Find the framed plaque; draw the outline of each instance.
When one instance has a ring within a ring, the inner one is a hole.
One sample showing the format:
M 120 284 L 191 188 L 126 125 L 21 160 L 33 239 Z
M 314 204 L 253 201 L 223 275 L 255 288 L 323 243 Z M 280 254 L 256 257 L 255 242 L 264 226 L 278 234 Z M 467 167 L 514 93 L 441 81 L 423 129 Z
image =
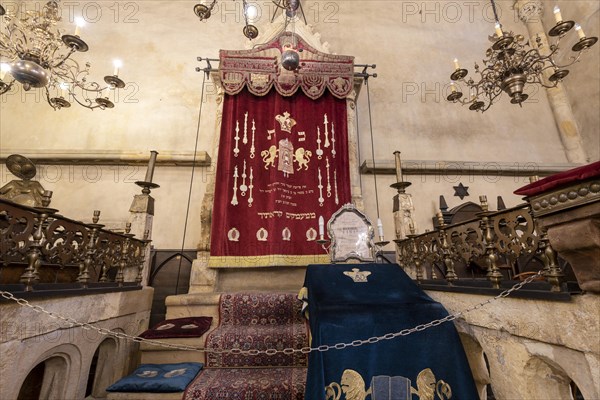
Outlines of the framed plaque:
M 338 262 L 344 262 L 350 259 L 355 259 L 361 261 L 374 261 L 373 250 L 373 242 L 374 232 L 373 227 L 367 216 L 360 211 L 352 204 L 345 204 L 337 211 L 332 216 L 328 223 L 328 233 L 331 239 L 331 260 L 333 263 Z

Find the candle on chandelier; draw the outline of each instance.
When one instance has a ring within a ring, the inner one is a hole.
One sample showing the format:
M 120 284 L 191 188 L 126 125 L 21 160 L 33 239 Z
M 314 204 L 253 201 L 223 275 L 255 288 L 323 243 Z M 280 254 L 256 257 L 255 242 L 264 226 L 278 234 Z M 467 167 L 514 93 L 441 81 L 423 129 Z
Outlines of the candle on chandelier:
M 378 218 L 377 221 L 378 233 L 380 238 L 382 238 L 384 235 L 383 226 L 382 222 L 380 218 Z
M 69 86 L 67 83 L 63 82 L 59 85 L 61 93 L 61 97 L 65 99 L 68 97 L 68 90 Z
M 558 6 L 555 6 L 553 10 L 556 22 L 557 22 L 557 24 L 562 22 L 563 21 L 560 9 Z
M 582 28 L 579 24 L 575 24 L 575 29 L 578 34 L 580 40 L 581 39 L 585 39 L 586 37 L 584 32 Z
M 114 76 L 118 76 L 120 69 L 122 66 L 122 61 L 117 59 L 113 61 L 114 68 L 114 72 L 113 74 Z
M 454 62 L 455 70 L 459 70 L 460 69 L 460 65 L 459 65 L 457 57 L 456 59 L 455 57 Z
M 80 28 L 84 26 L 85 24 L 85 20 L 81 17 L 76 17 L 75 20 L 75 26 L 76 24 L 74 36 L 79 36 L 80 32 Z
M 499 22 L 498 21 L 495 25 L 495 29 L 497 37 L 499 38 L 503 37 L 503 32 L 501 26 Z
M 320 216 L 318 221 L 319 231 L 319 237 L 322 239 L 324 235 L 324 220 L 323 216 Z
M 455 93 L 457 91 L 454 81 L 451 81 L 450 85 L 452 93 Z
M 0 66 L 0 80 L 3 80 L 6 74 L 7 73 L 11 70 L 10 65 L 6 63 L 1 63 Z

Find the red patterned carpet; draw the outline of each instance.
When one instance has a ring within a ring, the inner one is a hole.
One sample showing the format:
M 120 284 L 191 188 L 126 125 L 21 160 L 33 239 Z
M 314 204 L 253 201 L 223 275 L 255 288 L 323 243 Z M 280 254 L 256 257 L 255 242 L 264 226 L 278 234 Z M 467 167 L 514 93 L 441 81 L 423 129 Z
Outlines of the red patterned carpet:
M 184 400 L 303 400 L 306 381 L 306 368 L 249 368 L 245 369 L 235 368 L 227 368 L 223 369 L 205 369 L 198 376 L 187 388 L 184 396 Z
M 220 325 L 208 335 L 205 348 L 210 349 L 227 349 L 258 350 L 294 348 L 299 349 L 307 345 L 308 341 L 308 330 L 306 322 L 301 313 L 301 303 L 295 294 L 287 293 L 237 293 L 233 294 L 222 294 L 220 302 Z M 236 354 L 223 354 L 207 353 L 207 359 L 206 366 L 218 368 L 231 367 L 295 366 L 307 366 L 307 355 L 300 353 L 288 355 L 284 354 L 251 356 Z
M 268 356 L 264 354 L 253 356 L 237 354 L 221 354 L 207 353 L 205 368 L 186 389 L 183 400 L 304 400 L 308 358 L 306 354 L 277 354 Z M 299 349 L 308 345 L 308 326 L 301 313 L 301 304 L 295 293 L 235 293 L 220 295 L 220 322 L 218 327 L 207 336 L 205 349 L 227 349 L 258 350 L 294 348 Z

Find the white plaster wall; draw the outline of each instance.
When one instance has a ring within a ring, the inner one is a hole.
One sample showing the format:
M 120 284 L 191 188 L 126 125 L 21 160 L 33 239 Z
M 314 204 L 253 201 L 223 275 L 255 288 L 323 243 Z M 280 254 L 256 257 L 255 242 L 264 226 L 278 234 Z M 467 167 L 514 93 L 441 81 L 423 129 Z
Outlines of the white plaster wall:
M 369 80 L 375 159 L 391 159 L 393 150 L 401 150 L 405 159 L 560 163 L 566 160 L 545 92 L 535 92 L 522 108 L 509 104 L 505 98 L 483 115 L 444 101 L 455 56 L 470 70 L 474 61 L 480 61 L 487 47 L 486 38 L 494 30 L 488 2 L 396 1 L 315 1 L 304 4 L 307 19 L 334 53 L 355 55 L 357 63 L 377 64 L 378 77 Z M 119 93 L 115 109 L 89 111 L 77 106 L 55 112 L 34 92 L 11 92 L 0 97 L 0 149 L 30 149 L 29 157 L 44 149 L 140 151 L 194 151 L 198 131 L 198 149 L 211 152 L 216 115 L 215 88 L 211 82 L 206 84 L 201 121 L 198 125 L 203 75 L 194 71 L 197 56 L 217 58 L 219 49 L 245 48 L 248 43 L 241 34 L 242 24 L 235 10 L 239 2 L 221 2 L 209 21 L 199 22 L 191 11 L 196 1 L 86 1 L 69 3 L 63 11 L 65 26 L 72 30 L 67 21 L 76 15 L 84 15 L 89 22 L 80 33 L 89 44 L 90 52 L 76 55 L 77 60 L 92 62 L 92 79 L 101 80 L 103 75 L 112 73 L 111 59 L 119 57 L 124 63 L 120 75 L 128 84 Z M 139 189 L 121 177 L 115 182 L 108 167 L 102 167 L 102 180 L 92 183 L 78 175 L 73 183 L 62 180 L 44 185 L 54 192 L 53 205 L 67 216 L 88 221 L 94 208 L 102 210 L 102 221 L 124 221 L 132 197 Z M 153 243 L 156 248 L 181 248 L 191 168 L 158 166 L 153 179 L 162 186 L 151 194 L 157 199 Z M 574 72 L 568 88 L 586 96 L 572 96 L 575 112 L 583 129 L 586 148 L 593 159 L 598 137 L 598 52 L 583 59 Z M 184 248 L 194 248 L 199 241 L 199 214 L 206 181 L 199 179 L 213 168 L 196 169 Z M 443 193 L 450 202 L 453 192 L 447 183 L 437 187 L 429 181 L 409 188 L 415 197 L 420 225 L 430 217 L 429 204 Z M 371 158 L 371 151 L 366 86 L 358 100 L 361 159 Z M 588 20 L 590 35 L 597 31 L 597 1 L 566 1 L 563 9 Z M 485 182 L 475 190 L 495 199 L 494 193 L 503 194 L 508 205 L 514 202 L 507 197 L 517 186 L 510 182 L 494 184 Z M 498 1 L 504 25 L 523 34 L 527 31 L 511 10 L 512 1 Z M 380 206 L 391 220 L 391 190 L 383 189 L 390 183 L 386 176 L 379 186 Z M 362 177 L 369 216 L 376 219 L 375 206 L 368 177 Z M 272 2 L 258 2 L 264 14 L 257 24 L 262 31 L 268 30 Z M 2 173 L 2 184 L 13 178 Z M 135 180 L 144 177 L 142 170 L 136 173 Z M 386 236 L 391 237 L 392 227 L 386 227 Z M 543 1 L 547 9 L 552 9 L 551 1 Z M 7 9 L 18 3 L 3 3 Z M 27 8 L 36 2 L 24 1 Z

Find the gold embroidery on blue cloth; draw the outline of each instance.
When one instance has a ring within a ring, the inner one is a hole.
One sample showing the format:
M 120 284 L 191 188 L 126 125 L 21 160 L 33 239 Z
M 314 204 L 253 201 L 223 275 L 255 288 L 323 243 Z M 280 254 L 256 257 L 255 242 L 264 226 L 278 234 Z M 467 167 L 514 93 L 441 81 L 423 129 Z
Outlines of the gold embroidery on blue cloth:
M 366 390 L 364 380 L 358 372 L 347 368 L 342 375 L 340 384 L 333 382 L 325 388 L 327 400 L 340 400 L 342 393 L 345 395 L 345 400 L 365 400 L 367 396 L 371 394 L 371 389 Z
M 450 399 L 452 396 L 451 386 L 442 380 L 437 381 L 431 369 L 428 368 L 421 371 L 418 375 L 416 381 L 417 389 L 411 388 L 411 393 L 417 395 L 420 400 L 434 400 L 436 392 L 440 399 Z
M 372 386 L 365 389 L 365 382 L 362 376 L 355 370 L 347 369 L 343 372 L 340 383 L 333 382 L 325 387 L 326 400 L 365 400 L 370 396 L 374 397 L 377 393 L 377 400 L 401 400 L 398 396 L 409 399 L 416 394 L 419 400 L 434 400 L 438 398 L 441 400 L 447 400 L 452 398 L 452 391 L 450 385 L 442 380 L 437 381 L 435 376 L 430 368 L 426 368 L 419 373 L 416 380 L 417 389 L 413 388 L 409 379 L 399 376 L 394 377 L 384 376 L 374 376 L 372 382 Z M 388 382 L 395 379 L 400 379 L 403 383 L 404 389 L 396 387 L 396 390 L 400 389 L 400 393 L 392 393 L 388 387 Z
M 352 272 L 348 271 L 344 271 L 343 274 L 350 277 L 355 283 L 367 283 L 367 277 L 372 273 L 369 271 L 361 271 L 357 268 L 352 268 Z

